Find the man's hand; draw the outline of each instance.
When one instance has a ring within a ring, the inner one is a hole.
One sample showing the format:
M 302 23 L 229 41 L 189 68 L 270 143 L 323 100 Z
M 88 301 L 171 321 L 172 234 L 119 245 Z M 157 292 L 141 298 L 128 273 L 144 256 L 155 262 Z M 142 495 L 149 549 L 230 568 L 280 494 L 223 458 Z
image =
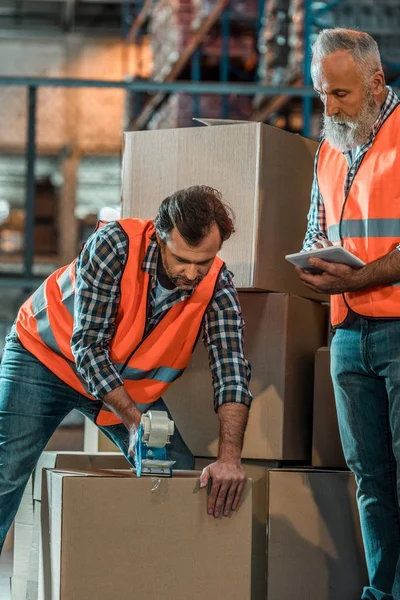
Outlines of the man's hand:
M 140 423 L 142 414 L 136 406 L 124 386 L 119 386 L 102 399 L 121 420 L 129 431 L 129 455 L 133 458 L 137 433 Z
M 129 429 L 129 445 L 128 452 L 131 457 L 134 458 L 136 441 L 137 441 L 138 431 L 139 425 L 133 424 Z
M 211 478 L 211 490 L 208 498 L 207 509 L 209 514 L 218 517 L 222 514 L 229 516 L 232 510 L 236 509 L 239 504 L 246 481 L 246 474 L 241 464 L 241 455 L 244 434 L 248 418 L 248 409 L 245 405 L 232 402 L 219 406 L 218 413 L 220 424 L 220 435 L 218 460 L 204 469 L 200 478 L 201 487 L 206 487 Z
M 362 272 L 364 268 L 356 270 L 346 265 L 328 262 L 315 258 L 310 258 L 308 262 L 313 269 L 317 269 L 323 272 L 318 274 L 311 274 L 296 266 L 296 271 L 304 284 L 313 291 L 319 293 L 332 294 L 338 294 L 355 291 L 362 289 Z
M 312 249 L 319 249 L 333 246 L 333 243 L 327 239 L 326 240 L 322 240 L 313 244 Z
M 217 461 L 208 466 L 204 469 L 200 478 L 200 484 L 201 488 L 206 487 L 211 479 L 211 489 L 208 498 L 207 508 L 208 514 L 213 515 L 217 518 L 222 514 L 229 516 L 232 510 L 236 510 L 240 502 L 242 493 L 247 479 L 246 473 L 241 464 L 240 460 L 230 461 L 219 459 Z

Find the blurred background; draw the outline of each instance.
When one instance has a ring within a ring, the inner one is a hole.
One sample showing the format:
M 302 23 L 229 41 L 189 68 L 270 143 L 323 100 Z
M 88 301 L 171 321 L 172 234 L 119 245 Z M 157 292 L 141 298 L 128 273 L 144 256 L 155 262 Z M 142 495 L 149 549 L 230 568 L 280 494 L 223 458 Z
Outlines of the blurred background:
M 380 44 L 389 83 L 397 85 L 400 61 L 398 34 L 400 27 L 400 2 L 396 0 L 337 0 L 330 2 L 296 0 L 0 0 L 0 355 L 8 331 L 22 302 L 51 271 L 73 259 L 84 241 L 93 230 L 98 218 L 113 219 L 119 216 L 121 156 L 124 130 L 195 126 L 192 117 L 202 117 L 261 121 L 315 138 L 319 133 L 321 108 L 310 87 L 309 49 L 315 35 L 323 27 L 357 27 L 371 33 Z

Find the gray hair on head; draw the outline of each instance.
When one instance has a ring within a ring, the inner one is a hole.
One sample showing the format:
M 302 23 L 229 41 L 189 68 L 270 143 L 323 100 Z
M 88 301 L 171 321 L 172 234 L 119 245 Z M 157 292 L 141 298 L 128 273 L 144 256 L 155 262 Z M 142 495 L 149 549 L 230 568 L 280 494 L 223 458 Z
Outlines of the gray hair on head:
M 377 42 L 367 33 L 356 30 L 337 28 L 325 29 L 320 32 L 312 47 L 312 55 L 313 59 L 312 72 L 317 68 L 317 64 L 325 57 L 338 51 L 348 51 L 353 58 L 360 71 L 364 76 L 367 79 L 377 72 L 382 70 L 381 58 Z

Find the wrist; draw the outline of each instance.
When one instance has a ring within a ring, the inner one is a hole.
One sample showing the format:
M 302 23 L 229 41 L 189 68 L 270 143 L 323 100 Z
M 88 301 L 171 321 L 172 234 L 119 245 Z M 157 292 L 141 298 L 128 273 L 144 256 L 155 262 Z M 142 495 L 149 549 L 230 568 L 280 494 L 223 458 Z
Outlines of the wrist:
M 351 289 L 348 291 L 356 292 L 361 290 L 366 287 L 367 273 L 367 269 L 368 265 L 366 265 L 366 266 L 354 271 L 353 276 L 351 282 Z
M 218 455 L 218 460 L 225 462 L 230 462 L 241 463 L 241 449 L 236 446 L 235 444 L 227 442 L 220 442 L 219 450 Z

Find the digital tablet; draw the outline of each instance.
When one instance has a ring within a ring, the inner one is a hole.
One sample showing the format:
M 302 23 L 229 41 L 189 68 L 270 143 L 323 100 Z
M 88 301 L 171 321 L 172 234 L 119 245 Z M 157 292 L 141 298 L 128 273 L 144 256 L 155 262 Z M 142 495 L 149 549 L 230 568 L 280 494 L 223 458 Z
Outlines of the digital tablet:
M 313 267 L 308 263 L 308 258 L 318 258 L 327 262 L 347 265 L 355 269 L 361 268 L 366 265 L 362 260 L 357 257 L 347 250 L 340 246 L 330 246 L 325 248 L 315 249 L 305 252 L 290 254 L 285 256 L 286 260 L 299 267 L 310 272 L 320 272 L 320 270 Z

